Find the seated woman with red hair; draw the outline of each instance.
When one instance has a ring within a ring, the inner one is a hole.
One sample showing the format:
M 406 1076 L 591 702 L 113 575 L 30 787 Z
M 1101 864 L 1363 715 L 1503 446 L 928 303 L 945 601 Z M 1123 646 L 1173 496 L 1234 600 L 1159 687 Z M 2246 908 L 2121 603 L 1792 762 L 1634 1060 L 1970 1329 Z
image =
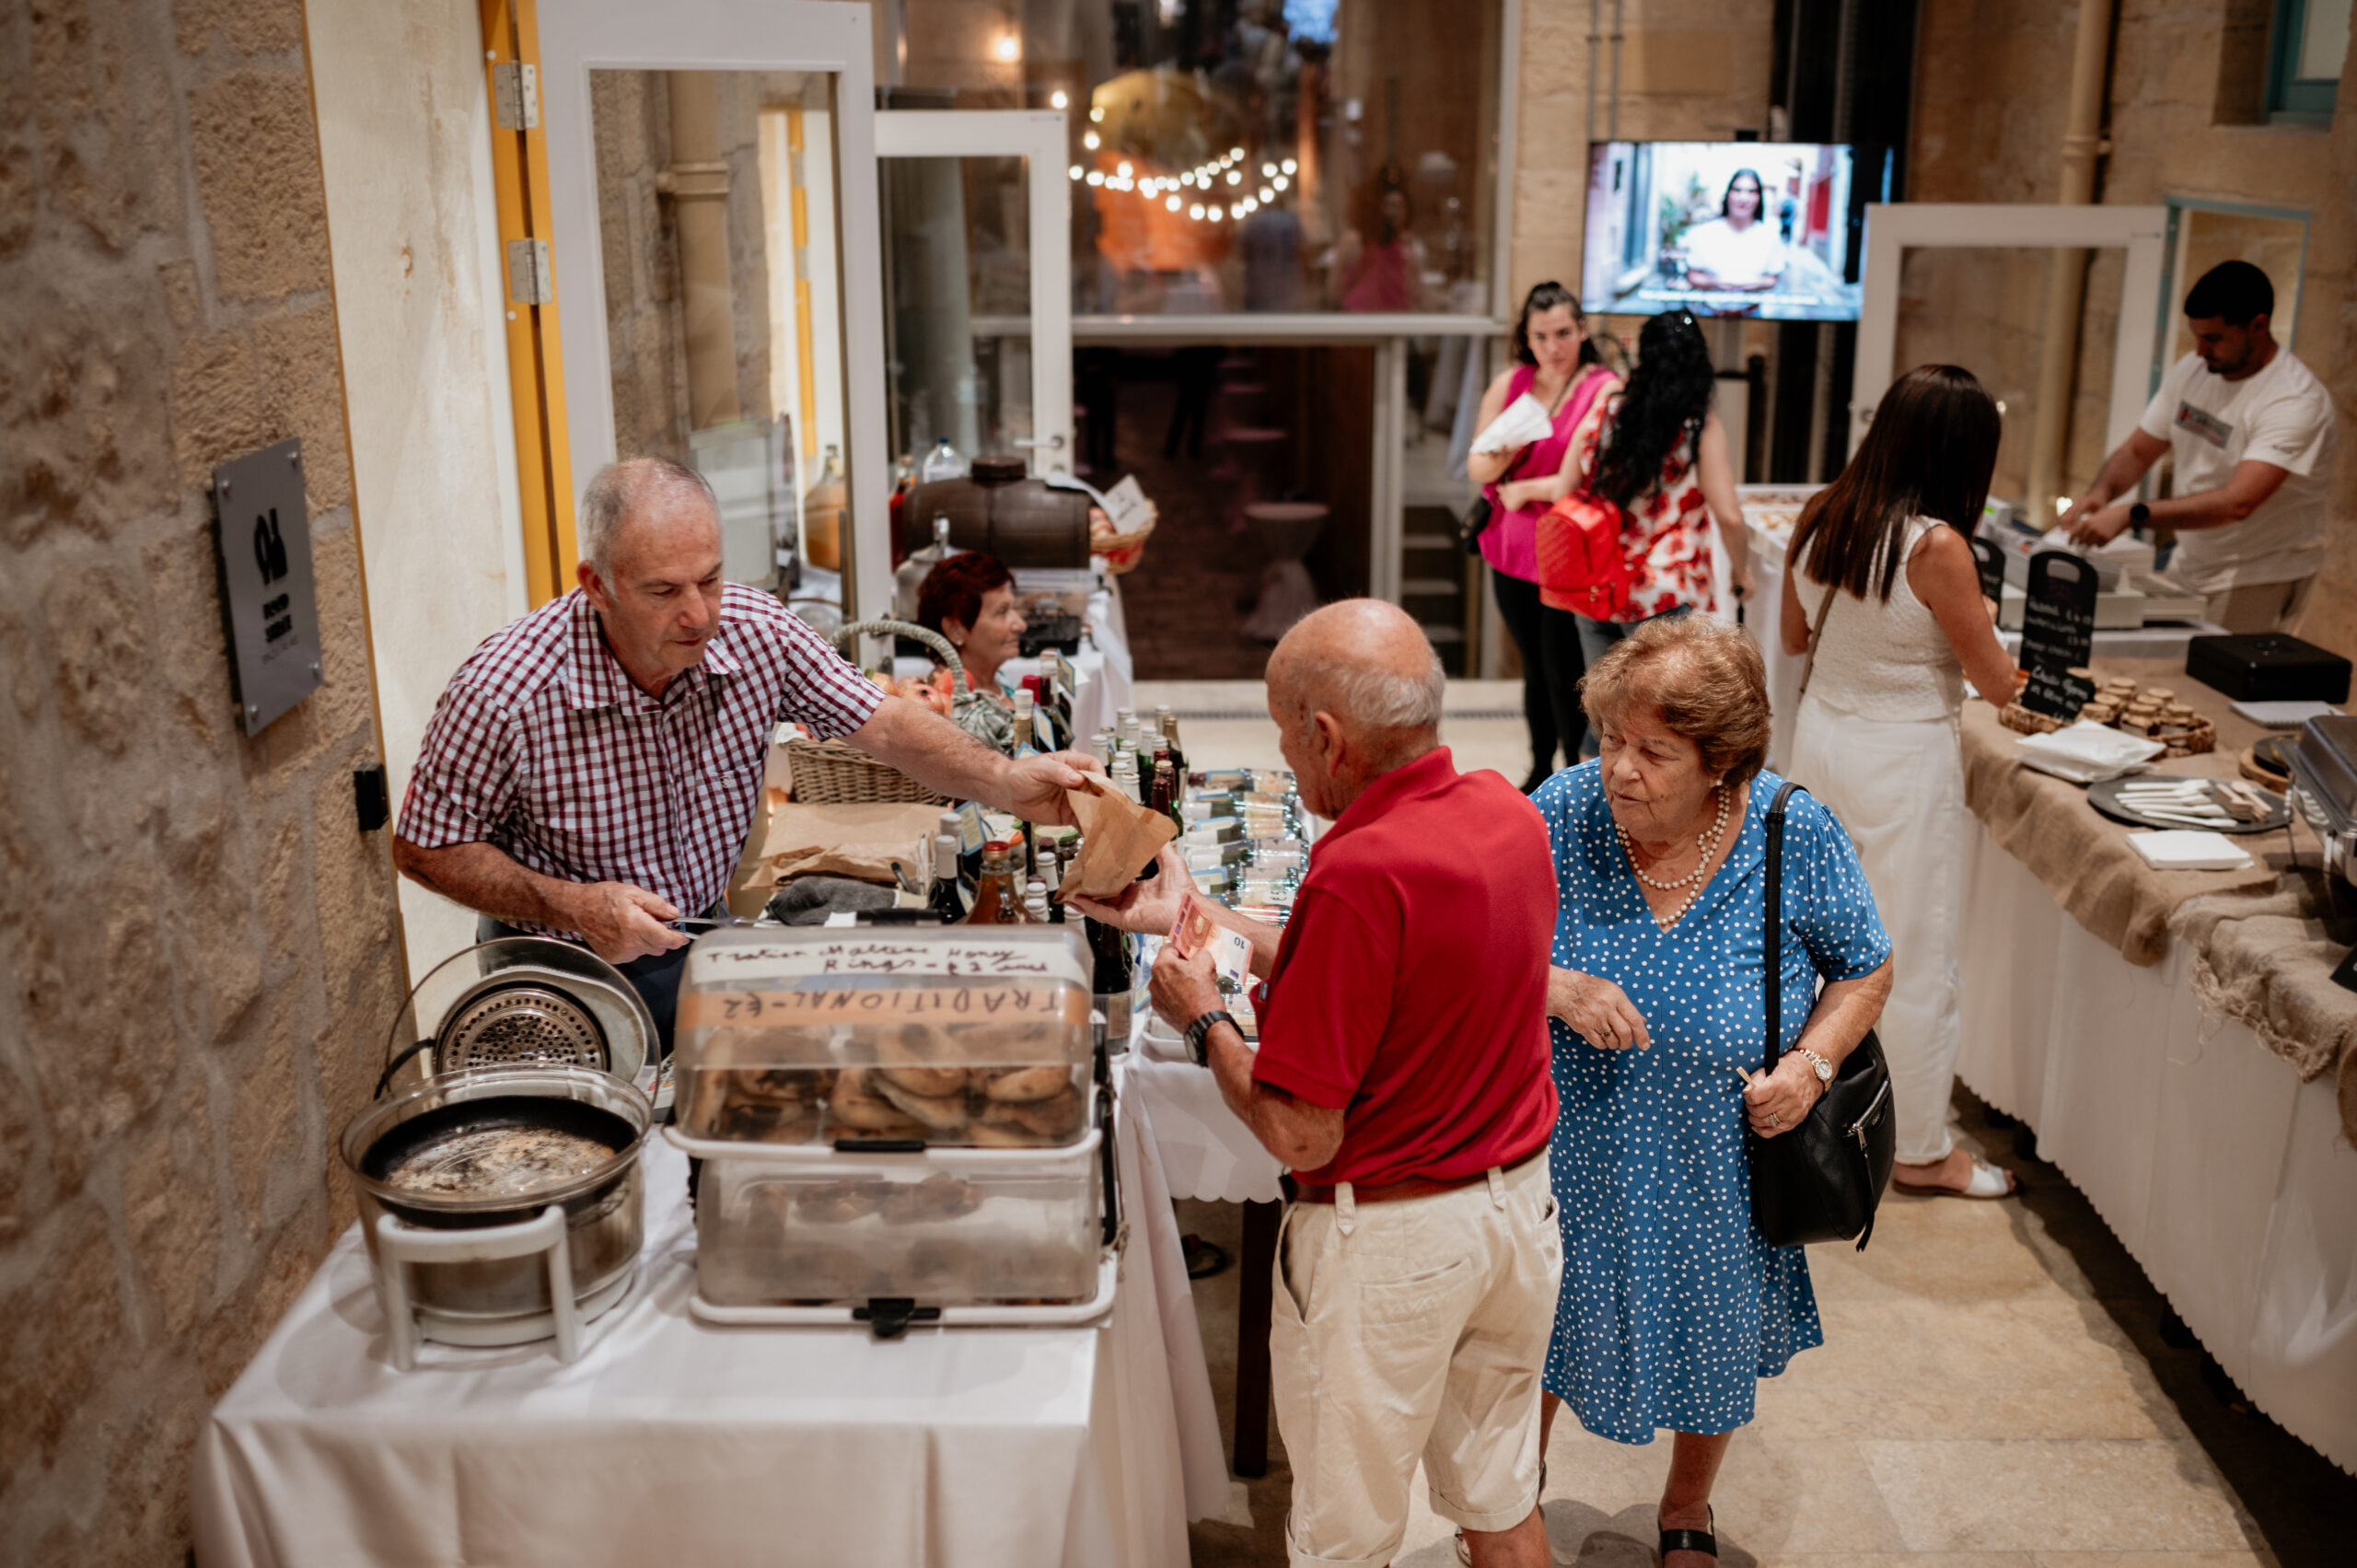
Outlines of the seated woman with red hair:
M 919 587 L 918 622 L 947 638 L 966 669 L 970 691 L 954 701 L 951 717 L 962 729 L 1011 756 L 1016 750 L 1012 702 L 998 683 L 1000 668 L 1019 654 L 1019 639 L 1027 625 L 1016 604 L 1012 573 L 998 558 L 980 552 L 960 552 L 934 566 Z

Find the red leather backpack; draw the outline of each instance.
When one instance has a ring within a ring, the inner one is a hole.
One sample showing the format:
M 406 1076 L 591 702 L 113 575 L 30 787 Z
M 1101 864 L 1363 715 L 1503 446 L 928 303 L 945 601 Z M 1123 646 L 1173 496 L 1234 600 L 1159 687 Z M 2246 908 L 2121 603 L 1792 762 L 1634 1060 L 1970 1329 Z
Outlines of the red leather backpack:
M 1623 541 L 1625 515 L 1620 505 L 1584 489 L 1564 497 L 1538 519 L 1535 535 L 1542 604 L 1601 621 L 1612 620 L 1628 607 L 1633 580 Z

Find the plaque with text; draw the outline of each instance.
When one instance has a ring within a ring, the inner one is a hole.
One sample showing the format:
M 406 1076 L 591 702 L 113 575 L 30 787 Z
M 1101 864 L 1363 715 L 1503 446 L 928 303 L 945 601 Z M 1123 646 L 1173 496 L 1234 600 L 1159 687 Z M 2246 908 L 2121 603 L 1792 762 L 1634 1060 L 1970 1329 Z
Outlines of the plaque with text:
M 316 595 L 299 439 L 289 439 L 219 466 L 212 475 L 218 563 L 238 715 L 245 734 L 253 737 L 322 684 Z
M 1968 541 L 1973 554 L 1982 593 L 1990 600 L 2002 600 L 2003 581 L 2003 555 L 1999 546 L 1991 540 L 1976 535 Z
M 2091 658 L 2098 576 L 2094 565 L 2075 556 L 2057 551 L 2041 551 L 2029 561 L 2019 663 L 2022 668 L 2061 670 L 2086 666 Z

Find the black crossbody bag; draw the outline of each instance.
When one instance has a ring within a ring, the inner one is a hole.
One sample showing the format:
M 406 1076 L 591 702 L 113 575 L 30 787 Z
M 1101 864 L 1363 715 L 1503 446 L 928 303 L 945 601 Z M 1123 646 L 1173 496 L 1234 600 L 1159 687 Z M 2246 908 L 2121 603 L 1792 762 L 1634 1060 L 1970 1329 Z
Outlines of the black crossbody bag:
M 1842 1062 L 1834 1077 L 1800 1125 L 1773 1138 L 1760 1139 L 1746 1121 L 1745 1134 L 1754 1221 L 1771 1245 L 1785 1246 L 1852 1238 L 1862 1252 L 1871 1237 L 1875 1214 L 1893 1167 L 1896 1130 L 1888 1070 L 1877 1036 L 1871 1028 Z M 1773 798 L 1766 816 L 1766 1070 L 1772 1072 L 1781 1057 L 1782 842 L 1787 798 L 1800 786 L 1786 781 Z

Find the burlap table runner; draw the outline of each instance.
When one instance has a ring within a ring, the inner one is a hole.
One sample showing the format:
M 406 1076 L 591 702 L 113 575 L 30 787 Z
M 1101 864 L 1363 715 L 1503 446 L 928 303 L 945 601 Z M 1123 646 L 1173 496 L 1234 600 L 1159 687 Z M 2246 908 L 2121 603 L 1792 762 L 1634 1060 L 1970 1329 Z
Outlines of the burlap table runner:
M 1965 707 L 1961 744 L 1968 805 L 1994 840 L 2032 871 L 2077 923 L 2139 966 L 2154 965 L 2167 951 L 2170 915 L 2181 903 L 2205 895 L 2274 889 L 2291 862 L 2290 846 L 2282 833 L 2246 836 L 2236 841 L 2256 858 L 2253 868 L 2237 872 L 2155 872 L 2127 844 L 2133 830 L 2102 817 L 2085 801 L 2085 789 L 2027 767 L 2015 745 L 2018 736 L 2000 724 L 1990 704 L 1973 701 Z M 2184 675 L 2181 663 L 2154 660 L 2113 660 L 2097 663 L 2097 673 L 2171 687 L 2180 700 L 2211 718 L 2218 728 L 2218 748 L 2211 754 L 2158 762 L 2154 772 L 2168 776 L 2237 777 L 2239 753 L 2267 732 L 2233 714 L 2228 699 Z M 2315 865 L 2318 846 L 2303 823 L 2295 829 L 2301 854 Z

